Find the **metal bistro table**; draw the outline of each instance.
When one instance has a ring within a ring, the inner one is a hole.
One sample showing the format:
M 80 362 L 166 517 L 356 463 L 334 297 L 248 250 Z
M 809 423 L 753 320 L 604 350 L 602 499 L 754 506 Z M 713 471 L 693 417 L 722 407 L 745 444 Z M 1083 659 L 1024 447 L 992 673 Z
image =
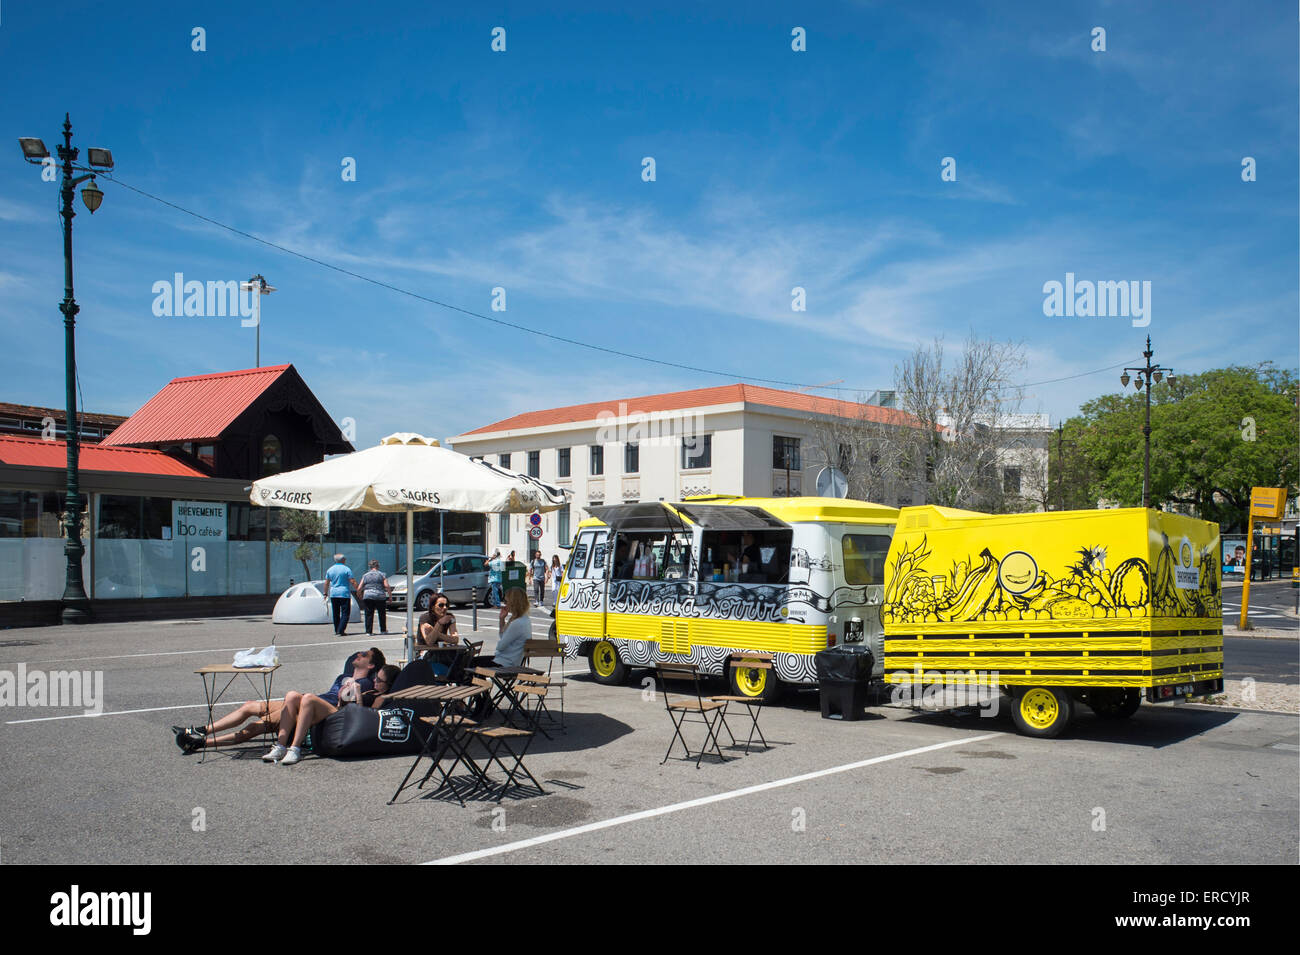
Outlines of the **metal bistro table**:
M 215 664 L 202 667 L 194 671 L 203 681 L 208 718 L 204 726 L 211 725 L 214 721 L 214 709 L 229 688 L 241 673 L 246 677 L 255 694 L 258 688 L 252 677 L 255 674 L 262 674 L 263 686 L 260 698 L 269 710 L 269 704 L 274 672 L 281 666 L 277 662 L 274 666 L 236 667 L 231 664 Z M 217 683 L 223 675 L 230 677 L 218 692 Z M 204 745 L 200 763 L 204 760 L 209 747 Z M 213 732 L 212 739 L 217 736 Z

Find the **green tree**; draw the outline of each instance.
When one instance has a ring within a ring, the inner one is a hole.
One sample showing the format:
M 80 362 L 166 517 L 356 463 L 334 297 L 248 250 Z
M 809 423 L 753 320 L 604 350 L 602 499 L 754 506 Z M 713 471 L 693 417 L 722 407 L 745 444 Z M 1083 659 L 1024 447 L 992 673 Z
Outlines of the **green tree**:
M 1154 507 L 1186 506 L 1203 519 L 1217 522 L 1225 529 L 1244 528 L 1252 486 L 1287 487 L 1293 495 L 1300 475 L 1297 446 L 1300 417 L 1297 408 L 1297 378 L 1292 372 L 1264 363 L 1256 367 L 1236 366 L 1177 377 L 1172 387 L 1167 380 L 1154 386 L 1151 397 L 1151 500 Z M 1125 506 L 1140 506 L 1142 492 L 1144 395 L 1138 393 L 1104 395 L 1083 404 L 1080 415 L 1066 423 L 1066 432 L 1076 436 L 1087 494 Z M 1067 470 L 1071 459 L 1068 447 L 1065 454 Z
M 318 540 L 325 530 L 325 521 L 321 515 L 313 511 L 293 509 L 279 509 L 283 539 L 290 542 L 300 541 L 293 553 L 293 557 L 301 561 L 304 572 L 304 580 L 312 580 L 312 574 L 308 564 L 309 560 L 319 558 L 324 551 Z

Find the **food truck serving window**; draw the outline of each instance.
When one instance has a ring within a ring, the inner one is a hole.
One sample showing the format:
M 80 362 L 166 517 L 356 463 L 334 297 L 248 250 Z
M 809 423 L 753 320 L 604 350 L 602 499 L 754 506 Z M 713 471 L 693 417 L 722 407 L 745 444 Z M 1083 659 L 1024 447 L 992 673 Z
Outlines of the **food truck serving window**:
M 885 560 L 890 543 L 889 534 L 879 534 L 845 534 L 842 539 L 842 551 L 845 581 L 850 585 L 883 585 Z
M 702 532 L 699 565 L 699 580 L 704 581 L 722 581 L 758 584 L 773 584 L 786 583 L 788 576 L 793 530 L 786 528 L 775 530 L 716 531 L 706 530 Z

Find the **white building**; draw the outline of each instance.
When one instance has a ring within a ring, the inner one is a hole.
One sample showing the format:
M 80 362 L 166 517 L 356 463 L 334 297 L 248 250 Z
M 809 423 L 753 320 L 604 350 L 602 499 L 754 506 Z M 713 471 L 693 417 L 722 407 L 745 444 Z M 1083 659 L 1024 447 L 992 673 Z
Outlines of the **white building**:
M 738 383 L 723 386 L 526 412 L 447 439 L 456 450 L 530 475 L 574 492 L 571 509 L 541 515 L 541 539 L 530 544 L 528 515 L 489 515 L 487 549 L 515 550 L 520 561 L 533 549 L 540 549 L 547 558 L 569 542 L 588 505 L 664 500 L 675 501 L 690 495 L 719 494 L 762 496 L 814 494 L 817 473 L 831 461 L 815 444 L 813 417 L 829 414 L 903 425 L 911 419 L 899 410 Z

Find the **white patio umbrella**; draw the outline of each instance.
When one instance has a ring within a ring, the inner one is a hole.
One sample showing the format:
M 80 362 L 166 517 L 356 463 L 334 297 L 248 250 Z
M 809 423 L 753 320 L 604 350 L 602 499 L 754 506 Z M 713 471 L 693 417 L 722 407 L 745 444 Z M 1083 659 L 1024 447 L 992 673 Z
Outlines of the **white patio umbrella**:
M 396 433 L 383 438 L 379 445 L 303 468 L 254 481 L 249 496 L 254 505 L 321 511 L 350 510 L 406 513 L 406 557 L 408 586 L 413 580 L 413 516 L 416 511 L 445 510 L 484 513 L 526 513 L 555 510 L 568 504 L 570 492 L 440 446 L 438 440 L 411 433 Z M 414 627 L 414 597 L 408 589 L 406 659 L 412 660 Z

